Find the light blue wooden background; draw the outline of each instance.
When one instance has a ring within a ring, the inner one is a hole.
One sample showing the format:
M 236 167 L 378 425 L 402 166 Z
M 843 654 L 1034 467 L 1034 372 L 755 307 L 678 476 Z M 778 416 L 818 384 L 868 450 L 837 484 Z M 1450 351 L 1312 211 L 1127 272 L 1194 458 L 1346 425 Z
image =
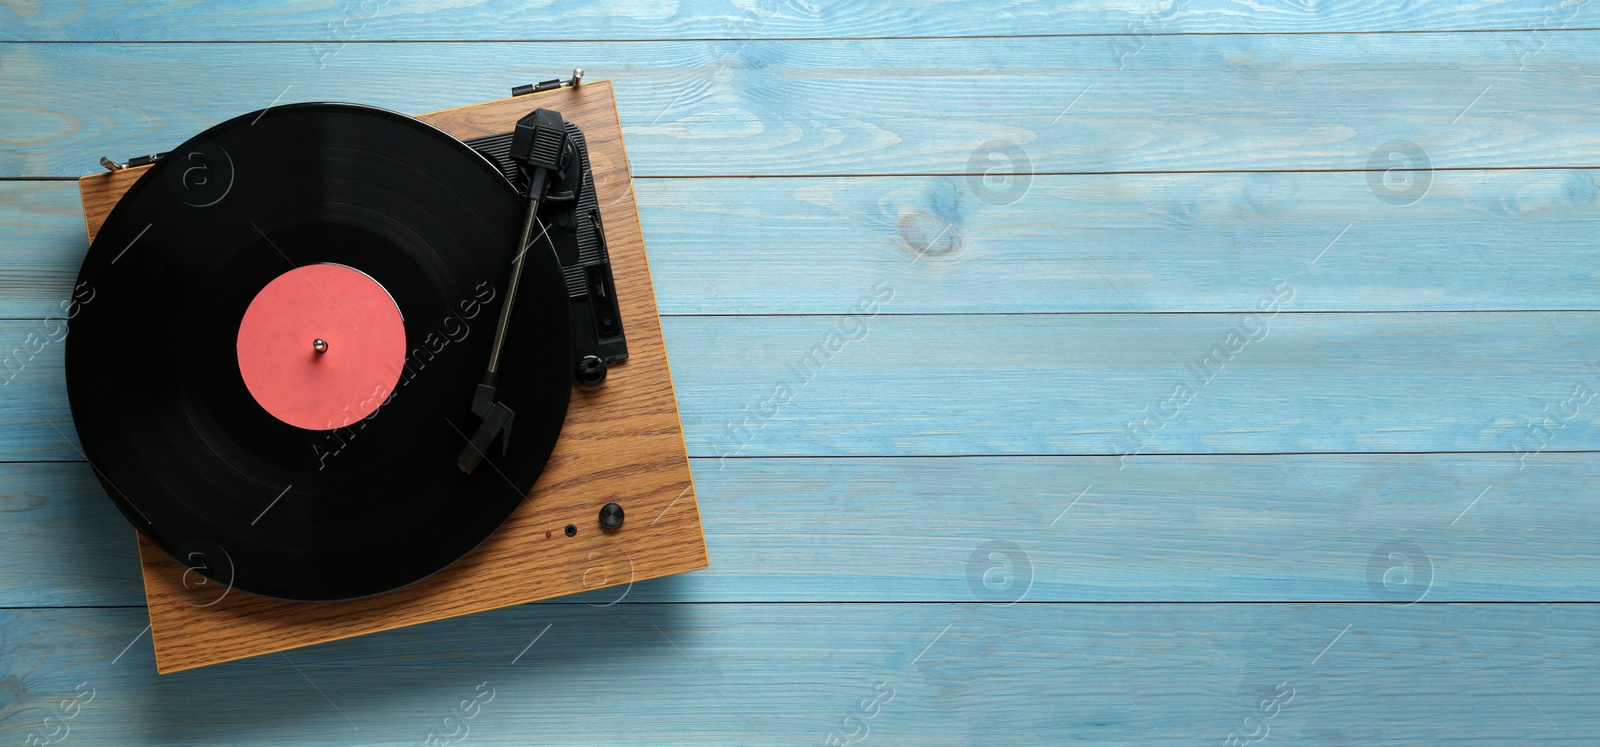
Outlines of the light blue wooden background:
M 1266 745 L 1598 744 L 1600 552 L 1595 549 L 1599 390 L 1600 8 L 1586 0 L 1357 3 L 1302 0 L 831 2 L 824 0 L 179 2 L 0 2 L 0 343 L 19 348 L 66 296 L 85 248 L 74 181 L 98 159 L 160 151 L 219 120 L 278 101 L 352 100 L 415 112 L 471 103 L 578 66 L 615 82 L 713 563 L 708 571 L 637 585 L 619 605 L 607 591 L 168 676 L 155 676 L 131 534 L 73 447 L 58 344 L 45 347 L 0 394 L 0 742 L 52 734 L 70 744 L 415 744 L 452 731 L 467 744 L 576 743 L 825 744 L 831 731 L 863 744 L 1224 744 L 1236 734 Z M 496 695 L 458 729 L 450 714 L 487 687 Z M 779 384 L 797 392 L 776 414 L 760 405 Z M 873 294 L 893 295 L 867 320 L 848 316 Z M 852 338 L 833 354 L 812 353 L 839 329 Z

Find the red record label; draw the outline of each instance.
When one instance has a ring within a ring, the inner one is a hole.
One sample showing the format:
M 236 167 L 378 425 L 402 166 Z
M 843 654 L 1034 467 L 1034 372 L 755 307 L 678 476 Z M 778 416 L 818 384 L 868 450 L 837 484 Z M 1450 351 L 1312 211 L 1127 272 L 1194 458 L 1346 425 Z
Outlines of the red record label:
M 237 339 L 239 369 L 250 394 L 267 412 L 287 424 L 310 430 L 327 430 L 348 426 L 375 412 L 393 392 L 406 358 L 406 335 L 402 315 L 390 294 L 369 275 L 341 264 L 314 264 L 288 271 L 268 283 L 252 300 L 242 320 Z

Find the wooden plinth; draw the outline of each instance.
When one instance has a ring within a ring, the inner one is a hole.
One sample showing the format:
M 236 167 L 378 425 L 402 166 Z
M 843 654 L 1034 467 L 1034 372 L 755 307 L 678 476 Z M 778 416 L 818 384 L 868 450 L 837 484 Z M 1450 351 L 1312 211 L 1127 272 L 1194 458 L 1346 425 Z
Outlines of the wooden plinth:
M 538 106 L 557 110 L 585 131 L 631 358 L 612 368 L 605 384 L 594 390 L 575 388 L 560 441 L 530 496 L 495 534 L 461 561 L 418 583 L 380 596 L 348 602 L 299 603 L 268 599 L 195 581 L 200 577 L 180 565 L 139 534 L 139 545 L 158 671 L 166 673 L 703 568 L 708 561 L 611 84 L 598 82 L 422 115 L 418 118 L 463 139 L 511 130 L 516 120 Z M 142 167 L 83 177 L 79 184 L 91 241 L 114 204 L 146 169 Z M 625 507 L 626 521 L 620 531 L 602 532 L 597 521 L 599 507 L 613 500 Z M 580 528 L 575 538 L 564 535 L 568 523 Z

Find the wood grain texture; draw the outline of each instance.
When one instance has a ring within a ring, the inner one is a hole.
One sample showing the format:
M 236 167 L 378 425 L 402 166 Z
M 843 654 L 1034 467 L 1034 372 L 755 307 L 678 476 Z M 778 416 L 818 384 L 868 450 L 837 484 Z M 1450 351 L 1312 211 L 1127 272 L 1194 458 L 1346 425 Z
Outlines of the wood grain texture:
M 1242 312 L 1254 309 L 1262 289 L 1292 278 L 1298 311 L 1353 311 L 1591 309 L 1600 301 L 1595 215 L 1600 199 L 1592 170 L 1434 172 L 1424 176 L 1426 193 L 1408 205 L 1383 201 L 1370 183 L 1372 173 L 1300 173 L 1032 176 L 1006 174 L 944 177 L 642 180 L 637 188 L 662 292 L 663 314 L 842 314 L 850 312 L 867 286 L 884 279 L 897 291 L 890 309 L 895 314 L 1114 312 Z
M 631 184 L 609 83 L 602 83 L 420 116 L 423 120 L 463 139 L 507 131 L 534 106 L 554 107 L 586 131 L 625 328 L 629 334 L 630 359 L 610 374 L 604 389 L 574 391 L 560 441 L 529 497 L 488 540 L 445 570 L 398 591 L 349 602 L 299 603 L 268 599 L 224 588 L 199 576 L 139 535 L 139 550 L 160 672 L 172 672 L 567 594 L 702 568 L 708 564 L 640 229 L 629 189 Z M 141 176 L 138 169 L 82 177 L 84 213 L 91 240 L 118 197 Z M 595 517 L 599 507 L 615 499 L 639 517 L 619 531 L 601 532 Z M 565 537 L 563 526 L 578 526 L 577 537 Z
M 1579 170 L 1434 172 L 1420 201 L 1405 206 L 1382 201 L 1373 192 L 1367 173 L 1180 174 L 1015 177 L 1016 181 L 948 176 L 844 178 L 640 180 L 636 187 L 661 314 L 840 314 L 850 312 L 867 286 L 884 278 L 897 289 L 891 313 L 1240 312 L 1253 309 L 1258 291 L 1293 270 L 1298 311 L 1575 310 L 1600 308 L 1600 233 L 1592 219 L 1600 201 L 1593 171 Z M 0 265 L 0 317 L 45 317 L 67 298 L 84 248 L 78 198 L 72 185 L 58 182 L 0 182 L 0 232 L 7 234 L 7 262 Z
M 1267 315 L 1042 315 L 706 318 L 676 320 L 666 331 L 683 369 L 677 377 L 692 456 L 1131 454 L 1129 469 L 1146 453 L 1204 453 L 1488 451 L 1513 464 L 1519 451 L 1592 449 L 1599 432 L 1593 404 L 1563 403 L 1578 385 L 1600 392 L 1600 375 L 1593 369 L 1600 316 L 1576 312 L 1481 314 L 1283 314 Z M 1528 426 L 1547 407 L 1565 412 L 1536 434 Z M 1263 304 L 1294 288 L 1287 280 L 1258 290 Z M 733 336 L 753 341 L 743 349 L 710 342 Z
M 557 743 L 767 745 L 824 744 L 828 734 L 868 730 L 864 744 L 1001 744 L 1194 745 L 1256 730 L 1265 721 L 1275 740 L 1288 744 L 1572 745 L 1600 741 L 1594 710 L 1597 608 L 1592 605 L 948 605 L 619 605 L 603 608 L 575 605 L 530 605 L 159 678 L 151 671 L 142 610 L 0 610 L 0 661 L 11 673 L 0 736 L 21 741 L 83 684 L 96 695 L 70 723 L 72 744 L 416 744 L 433 735 L 466 735 L 465 744 Z M 1272 719 L 1262 719 L 1261 703 L 1286 698 Z
M 1112 458 L 695 459 L 696 493 L 715 566 L 696 573 L 562 598 L 561 603 L 662 602 L 940 602 L 974 600 L 972 573 L 989 569 L 977 550 L 996 539 L 1011 542 L 1030 571 L 1010 590 L 1027 602 L 1373 601 L 1376 597 L 1368 571 L 1374 557 L 1387 570 L 1385 544 L 1403 539 L 1422 550 L 1430 583 L 1415 587 L 1429 602 L 1588 601 L 1600 594 L 1600 559 L 1592 540 L 1600 509 L 1592 499 L 1593 455 L 1544 453 L 1519 471 L 1514 461 L 1483 455 L 1338 455 L 1149 457 L 1120 472 Z M 126 525 L 84 463 L 0 465 L 0 539 L 10 550 L 0 573 L 0 607 L 143 605 L 134 549 L 126 541 Z
M 82 211 L 75 187 L 67 182 L 0 182 L 0 234 L 6 238 L 0 246 L 0 318 L 42 318 L 63 314 L 62 301 L 70 301 L 71 293 L 87 244 L 84 240 Z
M 692 460 L 714 567 L 634 585 L 620 605 L 614 588 L 157 678 L 141 609 L 0 609 L 0 735 L 21 740 L 84 681 L 101 693 L 72 724 L 72 744 L 403 744 L 447 733 L 480 682 L 500 693 L 470 722 L 467 743 L 801 744 L 847 733 L 880 682 L 898 693 L 866 726 L 863 744 L 1216 744 L 1265 724 L 1271 745 L 1597 743 L 1594 604 L 1596 581 L 1592 453 L 1594 402 L 1569 419 L 1544 420 L 1591 372 L 1593 333 L 1593 298 L 1596 31 L 1595 3 L 1077 2 L 828 2 L 483 0 L 377 3 L 40 2 L 0 2 L 0 39 L 91 42 L 0 44 L 0 177 L 80 175 L 103 153 L 121 158 L 166 148 L 225 118 L 281 100 L 358 100 L 408 112 L 470 103 L 583 65 L 592 78 L 615 77 L 644 222 L 661 313 L 726 317 L 664 320 L 691 444 L 704 456 Z M 122 523 L 80 463 L 0 465 L 0 496 L 18 509 L 0 519 L 0 606 L 140 604 Z M 0 317 L 43 317 L 65 293 L 83 252 L 72 184 L 0 185 Z M 1500 311 L 1496 314 L 1281 314 L 1122 469 L 1115 456 L 992 456 L 1112 446 L 1281 279 L 1297 289 L 1291 311 Z M 65 416 L 50 350 L 0 394 L 0 459 L 79 459 L 42 418 Z M 796 363 L 881 281 L 896 295 L 778 414 L 744 425 Z M 1421 605 L 1378 606 L 1368 577 L 1398 539 L 1429 557 L 1432 585 Z M 1010 608 L 973 604 L 988 564 L 973 552 L 995 539 L 1013 541 L 1033 567 L 1026 599 Z M 1363 170 L 1409 165 L 1378 150 L 1393 139 L 1419 144 L 1434 168 L 1424 197 L 1410 206 L 1381 202 Z M 1005 162 L 990 142 L 1019 146 L 1035 176 L 1022 198 L 1006 205 Z M 1269 721 L 1258 711 L 1283 682 L 1298 695 Z M 1433 443 L 1477 453 L 1384 454 Z M 36 327 L 0 324 L 13 347 Z M 1339 169 L 1353 173 L 1218 173 Z
M 1075 34 L 1139 35 L 1195 33 L 1466 30 L 1536 30 L 1595 25 L 1592 9 L 1581 3 L 1551 4 L 1490 0 L 1446 4 L 1401 2 L 1369 6 L 1292 2 L 1248 5 L 1212 0 L 1167 3 L 1010 0 L 979 5 L 935 1 L 914 2 L 815 0 L 625 2 L 493 0 L 432 7 L 390 0 L 339 3 L 199 2 L 96 0 L 63 6 L 24 2 L 0 6 L 0 41 L 252 41 L 294 39 L 320 44 L 331 52 L 341 45 L 375 41 L 440 39 L 561 40 L 810 38 Z
M 112 505 L 87 462 L 60 462 L 27 464 L 0 463 L 0 546 L 6 547 L 0 569 L 0 607 L 108 605 L 144 605 L 135 545 L 128 541 L 128 522 Z
M 1370 169 L 1407 165 L 1381 149 L 1395 140 L 1416 143 L 1434 168 L 1600 166 L 1600 134 L 1588 124 L 1600 92 L 1583 72 L 1600 65 L 1600 31 L 1571 31 L 1535 39 L 1515 33 L 1449 33 L 1406 35 L 1205 35 L 1138 37 L 1137 55 L 1108 37 L 984 39 L 452 44 L 415 42 L 370 45 L 322 62 L 308 44 L 7 44 L 0 48 L 8 105 L 0 114 L 8 148 L 0 153 L 0 176 L 77 176 L 108 155 L 119 158 L 166 149 L 218 122 L 280 101 L 352 100 L 402 111 L 450 107 L 504 95 L 510 87 L 585 67 L 596 78 L 623 79 L 618 101 L 636 175 L 772 175 L 963 174 L 981 172 L 989 142 L 1019 145 L 1036 173 Z M 116 70 L 116 78 L 81 73 L 85 69 Z
M 1578 385 L 1600 392 L 1600 312 L 1554 312 L 1310 314 L 1171 314 L 891 315 L 893 298 L 879 304 L 877 316 L 676 317 L 664 320 L 685 436 L 691 456 L 885 456 L 1211 453 L 1476 451 L 1514 465 L 1520 452 L 1600 449 L 1599 400 L 1567 402 Z M 77 459 L 62 377 L 60 344 L 49 344 L 7 386 L 7 407 L 0 409 L 0 460 Z M 18 340 L 47 331 L 40 321 L 0 322 L 0 339 Z M 1275 286 L 1262 286 L 1258 302 L 1272 300 Z M 857 299 L 871 299 L 875 285 L 865 285 Z

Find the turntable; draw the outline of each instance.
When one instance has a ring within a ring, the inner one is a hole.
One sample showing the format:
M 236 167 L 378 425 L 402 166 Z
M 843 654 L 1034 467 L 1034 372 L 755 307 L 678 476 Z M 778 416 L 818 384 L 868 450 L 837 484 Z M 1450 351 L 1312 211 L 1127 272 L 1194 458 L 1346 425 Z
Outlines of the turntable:
M 356 104 L 284 104 L 221 123 L 176 148 L 79 180 L 90 239 L 67 345 L 68 392 L 83 448 L 112 501 L 136 527 L 159 672 L 174 671 L 604 587 L 613 602 L 635 581 L 706 567 L 707 558 L 611 85 L 575 76 L 502 100 L 414 117 Z

